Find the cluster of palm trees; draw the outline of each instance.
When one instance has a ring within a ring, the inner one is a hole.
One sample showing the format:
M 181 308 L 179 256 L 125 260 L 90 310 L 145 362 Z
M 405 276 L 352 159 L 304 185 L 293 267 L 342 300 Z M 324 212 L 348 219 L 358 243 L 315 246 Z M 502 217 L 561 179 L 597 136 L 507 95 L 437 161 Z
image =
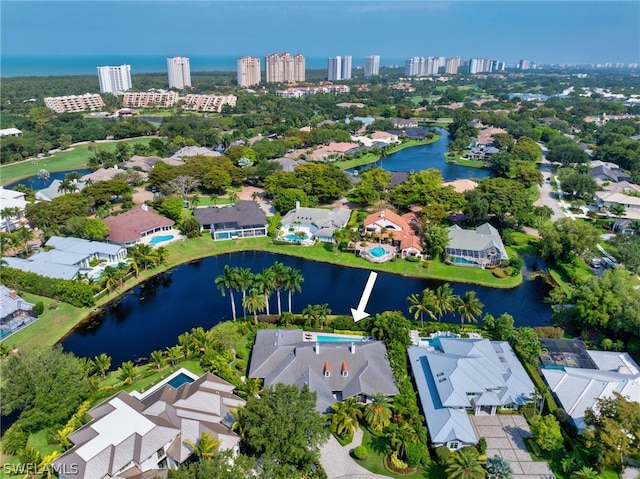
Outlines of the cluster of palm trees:
M 422 326 L 424 322 L 425 313 L 431 321 L 439 321 L 446 314 L 455 313 L 459 315 L 462 324 L 466 322 L 471 323 L 476 323 L 482 314 L 484 305 L 477 297 L 475 291 L 467 291 L 463 296 L 459 296 L 454 293 L 449 283 L 445 283 L 434 290 L 427 288 L 420 293 L 415 293 L 406 298 L 410 303 L 409 312 L 414 314 L 414 320 L 420 319 Z
M 276 261 L 272 266 L 259 273 L 254 273 L 248 268 L 233 267 L 225 265 L 222 274 L 216 277 L 214 282 L 224 297 L 228 291 L 230 295 L 233 321 L 237 319 L 234 291 L 240 291 L 242 295 L 242 305 L 244 317 L 252 313 L 257 324 L 257 313 L 266 310 L 266 314 L 270 314 L 269 299 L 275 291 L 277 298 L 278 315 L 282 315 L 281 294 L 282 290 L 288 291 L 288 304 L 289 312 L 292 313 L 292 296 L 295 291 L 300 292 L 302 283 L 304 279 L 299 270 L 286 266 L 282 263 Z
M 110 291 L 117 289 L 124 283 L 124 279 L 129 274 L 133 272 L 137 278 L 141 269 L 145 271 L 153 267 L 166 263 L 168 255 L 168 250 L 162 246 L 155 248 L 147 244 L 138 244 L 128 248 L 128 263 L 121 263 L 117 266 L 107 265 L 99 276 L 99 286 Z
M 33 230 L 24 226 L 12 231 L 0 232 L 0 248 L 3 256 L 7 250 L 19 251 L 21 248 L 26 256 L 28 253 L 29 242 L 36 238 Z M 7 229 L 9 224 L 7 223 Z

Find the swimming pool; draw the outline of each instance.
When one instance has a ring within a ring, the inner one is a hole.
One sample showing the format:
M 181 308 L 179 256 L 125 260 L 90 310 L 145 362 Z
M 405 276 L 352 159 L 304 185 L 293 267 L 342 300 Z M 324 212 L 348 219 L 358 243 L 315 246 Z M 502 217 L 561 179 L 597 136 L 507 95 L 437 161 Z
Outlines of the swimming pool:
M 175 237 L 172 235 L 161 235 L 157 236 L 153 236 L 149 243 L 150 245 L 154 245 L 172 240 Z
M 305 239 L 306 239 L 306 235 L 305 237 L 300 237 L 294 234 L 288 234 L 283 237 L 286 239 L 292 242 L 300 242 Z
M 383 247 L 379 246 L 375 246 L 375 247 L 368 249 L 367 252 L 374 257 L 379 258 L 387 254 L 387 252 Z
M 336 336 L 320 335 L 316 335 L 316 342 L 359 342 L 364 340 L 364 336 Z
M 189 384 L 195 381 L 194 380 L 194 379 L 187 375 L 183 373 L 180 373 L 173 378 L 169 381 L 166 383 L 170 386 L 176 389 L 180 387 L 185 384 Z

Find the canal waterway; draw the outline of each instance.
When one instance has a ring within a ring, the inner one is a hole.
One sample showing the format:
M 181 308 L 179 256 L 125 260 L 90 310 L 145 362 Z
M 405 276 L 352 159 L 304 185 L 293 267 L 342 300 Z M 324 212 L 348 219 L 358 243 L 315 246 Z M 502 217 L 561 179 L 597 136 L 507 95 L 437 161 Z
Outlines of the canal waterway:
M 434 132 L 440 135 L 440 139 L 433 143 L 403 149 L 373 163 L 356 168 L 361 172 L 369 168 L 377 166 L 392 172 L 415 172 L 426 169 L 433 168 L 440 170 L 445 181 L 452 181 L 458 179 L 472 179 L 476 180 L 491 176 L 489 169 L 468 167 L 455 164 L 447 163 L 444 155 L 448 151 L 449 139 L 449 132 L 441 128 L 433 128 Z M 348 171 L 353 173 L 353 169 Z
M 50 172 L 49 180 L 46 182 L 39 178 L 36 175 L 19 180 L 3 187 L 7 189 L 12 189 L 20 184 L 37 191 L 50 186 L 52 181 L 57 179 L 60 180 L 64 179 L 65 175 L 75 172 L 83 176 L 90 173 L 93 170 L 86 168 L 76 168 L 78 169 L 60 171 L 54 172 Z
M 369 270 L 344 267 L 307 260 L 300 258 L 262 252 L 242 252 L 211 257 L 192 263 L 181 265 L 134 288 L 90 320 L 80 325 L 62 341 L 63 347 L 79 356 L 92 357 L 104 352 L 112 357 L 112 364 L 116 367 L 124 361 L 145 358 L 154 350 L 162 350 L 177 343 L 178 335 L 197 326 L 209 328 L 232 317 L 229 295 L 223 297 L 214 285 L 214 279 L 221 274 L 225 265 L 251 268 L 252 272 L 259 272 L 278 261 L 300 270 L 304 278 L 302 292 L 293 295 L 293 313 L 300 313 L 307 305 L 327 303 L 333 314 L 350 314 L 350 308 L 357 306 L 369 274 Z M 526 280 L 517 288 L 505 290 L 455 283 L 451 283 L 455 293 L 461 295 L 473 289 L 485 305 L 484 312 L 498 316 L 505 312 L 513 314 L 517 326 L 538 326 L 547 324 L 552 310 L 543 300 L 550 289 L 542 279 Z M 366 309 L 371 315 L 389 310 L 398 310 L 407 315 L 408 303 L 406 299 L 411 293 L 419 293 L 426 287 L 435 288 L 444 282 L 379 273 L 376 283 Z M 238 315 L 242 316 L 241 295 L 235 292 Z M 443 322 L 459 323 L 459 317 L 443 317 Z M 271 313 L 277 312 L 275 293 L 271 299 Z M 535 269 L 537 260 L 528 257 L 527 266 Z M 287 310 L 287 294 L 283 291 L 282 302 L 283 310 Z

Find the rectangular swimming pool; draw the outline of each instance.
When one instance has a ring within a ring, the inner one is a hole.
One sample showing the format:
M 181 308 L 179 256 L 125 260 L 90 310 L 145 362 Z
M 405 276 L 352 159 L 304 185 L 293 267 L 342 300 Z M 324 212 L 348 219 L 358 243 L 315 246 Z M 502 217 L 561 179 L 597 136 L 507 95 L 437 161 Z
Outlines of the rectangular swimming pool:
M 364 340 L 364 336 L 335 336 L 323 335 L 319 335 L 315 338 L 317 342 L 359 342 Z
M 172 387 L 176 389 L 180 387 L 185 384 L 189 384 L 195 381 L 194 380 L 194 379 L 183 373 L 180 373 L 169 381 L 167 384 Z

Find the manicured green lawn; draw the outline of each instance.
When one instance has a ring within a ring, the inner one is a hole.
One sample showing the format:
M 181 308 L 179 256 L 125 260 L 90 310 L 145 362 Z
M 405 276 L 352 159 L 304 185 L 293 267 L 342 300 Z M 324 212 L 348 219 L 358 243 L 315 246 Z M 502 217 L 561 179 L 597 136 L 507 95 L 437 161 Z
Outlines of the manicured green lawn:
M 461 156 L 451 156 L 445 154 L 445 161 L 448 163 L 455 164 L 467 167 L 478 168 L 486 168 L 487 166 L 486 162 L 478 160 L 472 160 L 465 158 Z
M 73 146 L 68 150 L 56 153 L 50 157 L 33 160 L 28 160 L 7 165 L 0 166 L 0 184 L 5 185 L 21 179 L 35 175 L 41 169 L 45 169 L 52 172 L 84 168 L 88 166 L 89 153 L 87 144 Z M 147 145 L 151 138 L 145 137 L 125 140 L 100 143 L 96 143 L 97 147 L 107 149 L 113 151 L 118 143 L 122 142 L 131 145 L 138 143 Z

